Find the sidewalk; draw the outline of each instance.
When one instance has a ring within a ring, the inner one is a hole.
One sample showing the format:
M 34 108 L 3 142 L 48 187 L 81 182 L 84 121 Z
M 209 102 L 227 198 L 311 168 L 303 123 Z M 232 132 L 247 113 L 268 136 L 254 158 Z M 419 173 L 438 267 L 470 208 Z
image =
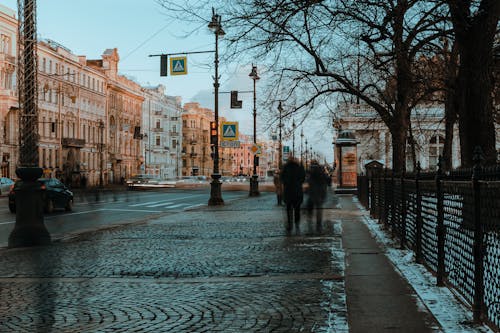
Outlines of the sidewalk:
M 373 229 L 366 228 L 367 218 L 350 196 L 330 196 L 325 209 L 323 230 L 320 234 L 304 216 L 300 231 L 287 235 L 284 228 L 285 208 L 276 206 L 273 193 L 262 193 L 261 196 L 234 201 L 219 207 L 209 207 L 168 215 L 143 223 L 88 233 L 47 247 L 2 250 L 0 256 L 0 332 L 293 332 L 422 332 L 445 331 L 414 290 L 385 255 L 388 250 L 380 243 L 374 242 Z M 468 329 L 459 332 L 488 332 L 482 328 Z M 447 328 L 461 327 L 446 323 Z

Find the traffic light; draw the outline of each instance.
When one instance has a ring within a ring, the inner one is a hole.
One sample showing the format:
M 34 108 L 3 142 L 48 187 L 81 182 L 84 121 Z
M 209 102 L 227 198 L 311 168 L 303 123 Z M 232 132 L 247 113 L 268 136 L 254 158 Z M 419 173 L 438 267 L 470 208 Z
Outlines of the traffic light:
M 238 101 L 238 91 L 231 91 L 231 96 L 230 107 L 233 108 L 242 108 L 242 101 Z
M 213 160 L 215 156 L 215 145 L 211 145 L 210 147 L 211 151 L 210 155 Z
M 210 122 L 210 144 L 213 145 L 217 145 L 218 143 L 218 135 L 217 126 L 215 122 Z
M 167 76 L 168 72 L 168 56 L 166 55 L 161 55 L 160 58 L 160 76 Z

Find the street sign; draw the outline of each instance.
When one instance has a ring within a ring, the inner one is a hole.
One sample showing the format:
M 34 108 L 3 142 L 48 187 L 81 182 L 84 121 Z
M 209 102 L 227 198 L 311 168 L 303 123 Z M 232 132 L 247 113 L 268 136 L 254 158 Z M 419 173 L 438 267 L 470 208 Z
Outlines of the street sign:
M 238 122 L 222 122 L 221 127 L 222 138 L 221 141 L 234 141 L 239 139 L 238 128 Z
M 185 57 L 171 57 L 170 60 L 170 71 L 171 75 L 183 75 L 187 74 L 187 57 L 183 56 Z
M 240 148 L 240 141 L 221 141 L 220 144 L 222 148 Z
M 256 155 L 260 155 L 261 153 L 261 146 L 256 144 L 254 144 L 249 148 L 252 153 Z
M 282 157 L 284 161 L 287 161 L 289 157 L 290 151 L 290 147 L 288 146 L 283 146 L 283 155 Z

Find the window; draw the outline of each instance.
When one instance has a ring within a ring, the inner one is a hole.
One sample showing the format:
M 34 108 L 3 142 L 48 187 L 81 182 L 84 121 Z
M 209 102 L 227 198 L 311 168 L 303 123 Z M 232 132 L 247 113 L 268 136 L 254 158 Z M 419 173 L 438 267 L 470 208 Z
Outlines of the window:
M 161 121 L 160 120 L 156 120 L 156 125 L 155 125 L 157 129 L 160 129 L 161 127 Z
M 441 156 L 443 152 L 444 142 L 444 137 L 438 135 L 434 135 L 436 136 L 431 137 L 429 145 L 429 169 L 432 170 L 437 170 L 437 166 L 439 161 L 439 156 Z
M 160 146 L 161 144 L 161 137 L 160 136 L 156 136 L 156 146 Z
M 178 126 L 174 125 L 172 127 L 172 132 L 175 133 L 177 132 L 177 127 Z

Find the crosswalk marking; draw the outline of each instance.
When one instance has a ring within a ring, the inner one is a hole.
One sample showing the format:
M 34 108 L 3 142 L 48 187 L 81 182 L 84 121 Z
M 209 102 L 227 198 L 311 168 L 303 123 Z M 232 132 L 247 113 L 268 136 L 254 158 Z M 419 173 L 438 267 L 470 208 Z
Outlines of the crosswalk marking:
M 173 203 L 170 201 L 165 201 L 163 202 L 151 205 L 147 205 L 146 207 L 151 208 L 163 206 L 170 205 Z
M 152 204 L 160 203 L 161 202 L 165 202 L 165 200 L 160 201 L 148 202 L 136 204 L 130 205 L 128 206 L 133 207 L 146 206 Z

